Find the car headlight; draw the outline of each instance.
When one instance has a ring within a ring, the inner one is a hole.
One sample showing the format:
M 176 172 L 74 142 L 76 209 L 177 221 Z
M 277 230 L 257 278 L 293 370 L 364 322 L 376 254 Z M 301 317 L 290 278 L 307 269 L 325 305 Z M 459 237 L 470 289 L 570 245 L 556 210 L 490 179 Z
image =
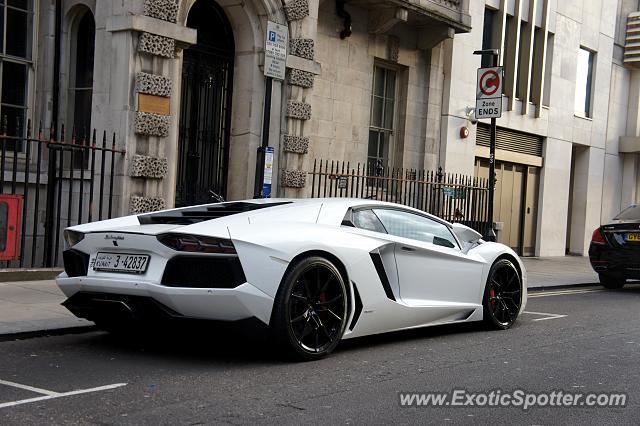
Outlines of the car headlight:
M 76 231 L 70 230 L 64 230 L 64 238 L 66 245 L 65 249 L 67 249 L 71 248 L 84 239 L 85 235 L 84 233 Z

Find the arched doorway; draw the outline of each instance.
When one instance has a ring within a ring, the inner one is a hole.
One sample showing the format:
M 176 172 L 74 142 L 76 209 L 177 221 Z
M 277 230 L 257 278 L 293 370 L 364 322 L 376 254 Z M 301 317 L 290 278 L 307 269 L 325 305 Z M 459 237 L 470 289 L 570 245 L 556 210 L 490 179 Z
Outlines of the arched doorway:
M 232 28 L 222 8 L 212 0 L 197 0 L 189 12 L 187 22 L 188 27 L 196 29 L 198 35 L 197 44 L 184 51 L 182 71 L 181 100 L 179 124 L 177 177 L 175 207 L 211 202 L 210 190 L 226 198 L 231 114 L 232 83 L 233 75 L 235 46 Z

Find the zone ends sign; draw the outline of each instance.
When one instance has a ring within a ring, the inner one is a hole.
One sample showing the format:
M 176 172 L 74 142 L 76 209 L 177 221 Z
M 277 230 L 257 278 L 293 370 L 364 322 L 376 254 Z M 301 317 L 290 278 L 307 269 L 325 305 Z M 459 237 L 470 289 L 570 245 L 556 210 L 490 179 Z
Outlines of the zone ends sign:
M 477 119 L 496 118 L 501 117 L 502 109 L 502 76 L 503 74 L 502 67 L 492 67 L 490 68 L 482 68 L 478 69 L 477 76 L 476 103 L 475 114 Z
M 487 99 L 477 100 L 476 103 L 475 113 L 476 119 L 495 118 L 501 117 L 502 105 L 502 98 L 497 98 L 495 99 Z

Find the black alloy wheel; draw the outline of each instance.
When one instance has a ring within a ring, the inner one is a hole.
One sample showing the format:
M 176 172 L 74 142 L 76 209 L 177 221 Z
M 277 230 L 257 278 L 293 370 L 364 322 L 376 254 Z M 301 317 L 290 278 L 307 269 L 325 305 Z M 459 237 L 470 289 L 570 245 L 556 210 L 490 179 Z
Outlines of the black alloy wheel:
M 522 284 L 520 276 L 517 269 L 511 261 L 507 259 L 499 259 L 492 267 L 489 273 L 483 299 L 484 322 L 492 328 L 499 329 L 507 329 L 512 326 L 516 320 L 519 313 L 522 301 Z
M 275 299 L 271 326 L 272 336 L 284 352 L 308 360 L 318 359 L 327 355 L 336 347 L 342 336 L 347 322 L 348 310 L 346 285 L 338 269 L 327 259 L 315 256 L 303 259 L 294 265 L 286 275 Z

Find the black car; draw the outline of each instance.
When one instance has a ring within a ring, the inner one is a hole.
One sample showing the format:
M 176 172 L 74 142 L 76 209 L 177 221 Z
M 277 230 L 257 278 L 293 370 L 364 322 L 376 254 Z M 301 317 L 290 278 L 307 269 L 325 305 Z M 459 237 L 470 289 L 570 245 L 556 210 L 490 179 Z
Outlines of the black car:
M 628 279 L 640 279 L 640 205 L 631 205 L 616 216 L 613 223 L 603 225 L 594 230 L 589 250 L 590 261 L 593 268 L 599 275 L 600 282 L 605 288 L 616 289 L 623 287 Z

